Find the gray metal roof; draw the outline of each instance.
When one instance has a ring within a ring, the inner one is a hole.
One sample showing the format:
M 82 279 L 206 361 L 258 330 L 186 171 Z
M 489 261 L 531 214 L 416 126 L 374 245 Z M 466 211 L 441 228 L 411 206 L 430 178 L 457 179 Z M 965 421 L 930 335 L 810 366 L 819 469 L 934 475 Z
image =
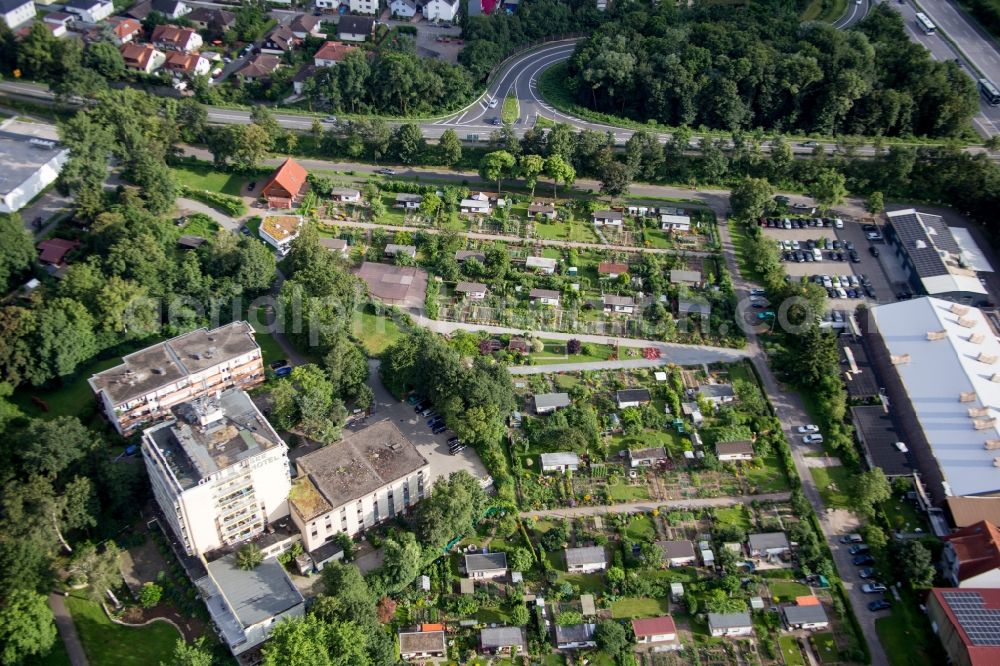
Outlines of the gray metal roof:
M 601 546 L 590 546 L 586 547 L 569 548 L 565 549 L 565 557 L 568 566 L 575 566 L 593 564 L 605 564 L 607 560 L 605 549 Z
M 828 618 L 826 613 L 821 604 L 797 606 L 786 606 L 781 609 L 789 626 L 790 625 L 827 622 Z
M 209 573 L 242 626 L 248 627 L 278 615 L 299 604 L 304 603 L 304 599 L 285 572 L 283 566 L 275 559 L 267 559 L 250 571 L 239 569 L 235 563 L 235 554 L 230 554 L 207 564 Z
M 636 389 L 630 389 L 620 390 L 616 392 L 616 398 L 618 403 L 631 402 L 648 402 L 652 399 L 649 390 L 642 388 L 638 388 Z
M 731 397 L 735 396 L 735 391 L 733 386 L 729 384 L 705 384 L 700 386 L 698 390 L 701 395 L 707 398 Z
M 492 553 L 482 553 L 466 555 L 465 560 L 466 571 L 470 573 L 474 571 L 489 571 L 507 568 L 507 562 L 505 553 L 501 552 L 496 552 Z
M 543 467 L 555 465 L 567 465 L 578 466 L 579 462 L 579 457 L 576 453 L 568 452 L 556 452 L 552 453 L 545 453 L 541 454 L 541 463 Z
M 637 449 L 630 449 L 628 453 L 630 460 L 634 460 L 661 459 L 666 457 L 666 452 L 664 447 L 649 447 L 651 448 Z
M 728 629 L 748 626 L 752 626 L 752 620 L 748 611 L 733 613 L 708 613 L 708 623 L 710 628 Z
M 536 409 L 560 408 L 569 406 L 571 403 L 568 393 L 550 393 L 535 395 L 534 398 Z
M 517 646 L 524 647 L 524 636 L 521 627 L 493 627 L 481 629 L 480 642 L 482 647 L 489 649 Z
M 596 625 L 591 623 L 580 624 L 567 626 L 556 626 L 556 641 L 559 644 L 572 643 L 580 643 L 594 640 L 593 638 Z
M 667 559 L 680 558 L 689 558 L 695 556 L 694 544 L 690 541 L 686 540 L 672 540 L 670 541 L 657 541 L 656 544 L 661 550 Z
M 773 532 L 771 533 L 759 533 L 749 535 L 748 542 L 752 550 L 757 551 L 765 551 L 770 549 L 785 548 L 789 548 L 790 546 L 787 536 L 782 532 Z

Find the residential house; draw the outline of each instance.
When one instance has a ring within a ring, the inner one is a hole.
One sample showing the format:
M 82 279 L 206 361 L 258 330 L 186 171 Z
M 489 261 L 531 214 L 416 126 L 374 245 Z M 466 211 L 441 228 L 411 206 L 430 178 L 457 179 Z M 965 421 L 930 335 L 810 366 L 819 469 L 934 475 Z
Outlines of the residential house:
M 390 12 L 392 16 L 402 19 L 412 18 L 417 12 L 417 6 L 415 0 L 392 0 L 389 5 Z
M 316 66 L 311 63 L 304 63 L 296 73 L 292 79 L 293 91 L 295 95 L 302 95 L 304 91 L 306 82 L 314 78 L 317 72 Z
M 623 221 L 623 213 L 619 211 L 605 210 L 601 210 L 593 212 L 593 221 L 594 225 L 599 227 L 606 226 L 621 228 Z
M 271 54 L 262 53 L 256 55 L 245 62 L 243 66 L 233 74 L 239 79 L 246 81 L 261 80 L 269 78 L 281 65 L 281 60 L 279 56 Z
M 21 209 L 44 190 L 47 186 L 56 180 L 69 156 L 69 150 L 58 143 L 58 132 L 54 126 L 36 123 L 21 122 L 12 117 L 0 122 L 0 163 L 3 167 L 0 179 L 0 213 L 11 213 Z
M 328 10 L 337 10 L 341 4 L 340 0 L 315 0 L 315 7 L 319 10 L 325 11 Z
M 145 430 L 142 437 L 142 455 L 155 500 L 178 542 L 191 557 L 240 544 L 264 534 L 268 528 L 289 515 L 287 498 L 291 487 L 287 447 L 247 394 L 238 388 L 203 396 L 169 407 L 171 419 Z M 238 510 L 233 508 L 232 488 L 241 488 Z
M 344 239 L 336 238 L 320 237 L 320 244 L 327 249 L 335 253 L 345 256 L 348 254 L 349 248 L 348 242 Z
M 751 440 L 740 440 L 742 441 L 720 442 L 715 445 L 717 458 L 721 462 L 748 461 L 753 459 L 754 452 Z
M 565 548 L 565 558 L 568 572 L 573 573 L 591 573 L 607 569 L 607 559 L 605 550 L 603 546 L 591 546 L 587 547 Z
M 507 565 L 506 554 L 502 552 L 489 553 L 488 551 L 483 553 L 471 554 L 465 556 L 465 569 L 467 577 L 474 580 L 486 580 L 500 578 L 507 574 Z
M 601 262 L 598 266 L 598 275 L 601 277 L 606 277 L 610 279 L 617 279 L 619 276 L 628 272 L 628 264 L 615 262 Z
M 751 557 L 760 558 L 764 558 L 781 557 L 790 553 L 790 544 L 786 535 L 782 532 L 773 532 L 769 533 L 758 533 L 749 535 L 748 542 Z
M 84 23 L 97 24 L 110 16 L 114 11 L 114 6 L 111 0 L 68 0 L 64 5 L 65 11 L 75 15 Z
M 927 598 L 926 605 L 931 627 L 941 641 L 947 656 L 947 663 L 957 666 L 990 666 L 1000 663 L 1000 642 L 995 637 L 1000 628 L 1000 589 L 990 588 L 969 588 L 959 589 L 933 588 Z
M 698 393 L 703 399 L 715 405 L 727 404 L 736 401 L 736 395 L 733 385 L 729 384 L 704 384 L 699 386 Z
M 214 34 L 221 34 L 234 28 L 236 23 L 236 18 L 234 13 L 225 10 L 201 7 L 196 7 L 185 18 L 200 30 L 204 30 Z
M 66 30 L 75 23 L 77 16 L 69 13 L 58 11 L 50 12 L 43 15 L 42 19 L 47 25 L 51 25 L 55 29 L 62 28 L 61 31 L 64 35 Z M 34 3 L 37 5 L 42 3 Z M 57 33 L 53 32 L 54 36 Z
M 456 19 L 461 4 L 460 0 L 430 0 L 423 5 L 422 12 L 425 19 L 429 21 L 452 22 Z
M 651 396 L 649 390 L 644 388 L 639 388 L 635 389 L 628 389 L 616 391 L 616 403 L 619 409 L 642 406 L 651 403 Z
M 166 54 L 166 59 L 164 65 L 164 69 L 179 75 L 195 76 L 196 75 L 207 75 L 211 68 L 211 63 L 205 58 L 196 53 L 185 53 L 178 51 L 171 51 Z
M 661 550 L 663 563 L 668 567 L 691 566 L 696 564 L 697 560 L 693 542 L 686 540 L 671 540 L 669 541 L 658 541 L 654 543 Z
M 671 616 L 660 616 L 651 618 L 635 619 L 631 622 L 636 641 L 639 646 L 658 644 L 672 644 L 675 649 L 679 649 L 681 645 L 679 640 L 675 623 Z M 659 650 L 663 648 L 658 645 L 656 649 Z
M 470 300 L 483 300 L 487 297 L 488 290 L 487 286 L 481 283 L 465 282 L 458 282 L 455 288 L 455 293 L 462 294 Z
M 633 297 L 608 294 L 602 295 L 602 304 L 605 313 L 626 314 L 630 314 L 634 313 L 635 307 L 635 302 Z
M 529 299 L 531 303 L 539 303 L 543 305 L 547 305 L 558 306 L 560 303 L 560 294 L 558 291 L 534 288 L 529 291 Z
M 557 259 L 538 256 L 528 256 L 525 261 L 525 267 L 528 269 L 532 269 L 543 274 L 554 274 L 557 264 Z
M 468 198 L 461 200 L 460 205 L 460 212 L 463 214 L 478 215 L 489 215 L 492 211 L 490 199 L 488 195 L 481 192 L 471 194 Z
M 541 216 L 549 220 L 556 220 L 556 210 L 554 206 L 549 204 L 532 204 L 528 206 L 527 212 L 529 216 L 533 218 Z
M 53 238 L 42 241 L 37 244 L 38 256 L 39 262 L 53 266 L 63 266 L 66 254 L 80 246 L 80 242 L 76 241 L 59 238 Z
M 348 434 L 340 441 L 301 456 L 295 462 L 297 473 L 288 499 L 292 520 L 302 535 L 304 549 L 311 554 L 336 541 L 340 533 L 352 537 L 370 528 L 408 512 L 431 491 L 431 477 L 429 463 L 392 420 L 386 419 Z
M 671 269 L 670 274 L 670 284 L 679 284 L 691 286 L 695 286 L 700 284 L 702 280 L 701 271 L 677 269 Z
M 691 221 L 689 216 L 682 214 L 661 214 L 660 219 L 661 229 L 665 231 L 676 232 L 690 232 L 691 228 Z
M 179 51 L 187 53 L 198 51 L 202 46 L 203 42 L 201 36 L 194 30 L 190 28 L 183 28 L 168 24 L 163 24 L 155 27 L 152 33 L 151 40 L 154 45 L 166 49 Z
M 781 610 L 786 627 L 791 630 L 826 630 L 829 626 L 829 621 L 826 612 L 820 603 L 804 605 L 783 606 Z
M 348 3 L 340 3 L 343 4 L 349 4 L 350 12 L 354 14 L 361 14 L 374 15 L 379 13 L 380 9 L 380 4 L 379 0 L 348 0 Z M 341 21 L 348 17 L 342 17 Z
M 690 295 L 678 298 L 678 316 L 683 317 L 683 316 L 698 315 L 706 319 L 711 316 L 711 304 L 704 298 L 697 296 Z
M 358 42 L 363 42 L 368 40 L 374 33 L 374 20 L 370 18 L 359 17 L 355 16 L 342 16 L 338 24 L 338 37 L 341 41 Z M 374 9 L 377 9 L 378 0 L 351 0 L 352 11 L 360 11 L 353 8 L 355 4 L 362 5 L 375 6 L 372 12 L 358 12 L 361 13 L 375 13 Z
M 641 449 L 629 449 L 627 453 L 630 468 L 647 467 L 655 465 L 666 460 L 667 458 L 666 452 L 664 447 L 652 447 Z
M 168 417 L 171 406 L 233 388 L 249 389 L 265 381 L 261 351 L 255 340 L 253 328 L 243 320 L 210 330 L 206 328 L 198 329 L 124 356 L 121 364 L 91 376 L 88 381 L 103 412 L 119 434 L 127 438 L 142 427 Z
M 412 245 L 403 245 L 390 243 L 385 246 L 384 253 L 386 257 L 395 257 L 398 255 L 406 256 L 412 259 L 416 257 L 416 247 Z
M 192 9 L 185 3 L 179 0 L 152 0 L 151 7 L 152 11 L 159 13 L 169 19 L 175 19 L 183 17 L 191 13 Z
M 985 519 L 977 523 L 961 528 L 944 538 L 945 543 L 942 554 L 942 575 L 952 586 L 962 588 L 1000 588 L 1000 528 Z
M 447 656 L 446 633 L 442 630 L 422 631 L 398 632 L 400 656 L 403 660 L 434 658 L 443 658 Z
M 473 259 L 481 263 L 485 263 L 486 257 L 483 252 L 475 250 L 458 250 L 455 254 L 455 258 L 456 262 L 461 263 L 465 262 L 466 260 Z
M 140 22 L 134 19 L 125 17 L 112 17 L 107 22 L 111 27 L 112 40 L 115 45 L 120 46 L 124 44 L 131 43 L 142 36 L 142 26 Z
M 262 188 L 260 196 L 266 199 L 270 208 L 293 208 L 295 203 L 304 190 L 308 173 L 304 168 L 292 159 L 288 157 L 270 177 Z
M 280 55 L 291 51 L 298 46 L 301 42 L 294 34 L 289 26 L 283 24 L 279 24 L 267 34 L 261 46 L 261 53 Z
M 566 626 L 561 626 L 557 625 L 555 629 L 556 648 L 563 650 L 573 650 L 578 649 L 593 648 L 597 646 L 596 640 L 594 636 L 597 624 L 589 623 Z
M 259 234 L 262 240 L 273 247 L 281 256 L 286 255 L 293 240 L 298 237 L 303 221 L 302 216 L 290 215 L 267 215 L 263 220 L 259 228 Z
M 547 414 L 555 411 L 561 408 L 568 407 L 571 403 L 568 393 L 548 393 L 546 394 L 538 394 L 534 396 L 535 410 L 538 415 Z
M 715 637 L 724 636 L 750 636 L 753 632 L 753 624 L 749 612 L 726 613 L 708 613 L 708 622 L 711 636 Z
M 349 203 L 359 203 L 361 200 L 361 195 L 360 191 L 352 188 L 336 187 L 331 190 L 331 199 L 336 202 Z
M 210 616 L 222 640 L 237 660 L 242 662 L 241 654 L 252 658 L 244 663 L 255 663 L 252 657 L 267 640 L 272 630 L 282 621 L 305 616 L 305 600 L 281 565 L 276 559 L 266 559 L 253 569 L 247 570 L 238 567 L 234 552 L 203 565 L 204 576 L 195 580 L 195 586 L 204 600 Z
M 35 4 L 30 0 L 0 0 L 0 12 L 3 23 L 9 28 L 13 29 L 31 20 L 36 14 Z
M 302 41 L 308 37 L 315 37 L 320 38 L 325 36 L 321 29 L 321 18 L 310 14 L 299 14 L 294 17 L 289 25 L 294 36 Z
M 399 207 L 408 210 L 414 210 L 418 209 L 423 199 L 422 195 L 410 193 L 397 193 L 395 199 L 395 207 Z M 458 259 L 458 254 L 465 251 L 458 251 L 456 254 L 456 259 Z
M 342 61 L 348 53 L 357 49 L 358 47 L 348 44 L 332 41 L 326 41 L 314 55 L 314 63 L 316 67 L 332 67 Z
M 123 57 L 126 68 L 135 70 L 150 74 L 163 66 L 166 60 L 166 54 L 158 50 L 150 44 L 141 44 L 129 43 L 120 47 L 120 51 Z
M 524 630 L 520 627 L 487 627 L 480 630 L 480 648 L 483 653 L 494 655 L 506 654 L 515 655 L 526 655 L 527 651 Z
M 541 468 L 543 472 L 548 472 L 553 471 L 558 472 L 577 471 L 579 467 L 579 457 L 576 453 L 570 452 L 555 452 L 553 453 L 544 453 L 540 456 Z

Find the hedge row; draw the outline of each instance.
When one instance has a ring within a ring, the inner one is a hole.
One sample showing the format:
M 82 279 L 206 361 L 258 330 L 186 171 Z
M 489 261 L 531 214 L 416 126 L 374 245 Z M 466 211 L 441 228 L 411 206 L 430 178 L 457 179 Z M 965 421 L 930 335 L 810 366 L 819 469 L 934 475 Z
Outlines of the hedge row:
M 246 205 L 243 200 L 237 197 L 216 192 L 193 189 L 186 186 L 181 186 L 181 196 L 196 200 L 209 206 L 232 217 L 241 217 L 247 214 L 248 210 Z

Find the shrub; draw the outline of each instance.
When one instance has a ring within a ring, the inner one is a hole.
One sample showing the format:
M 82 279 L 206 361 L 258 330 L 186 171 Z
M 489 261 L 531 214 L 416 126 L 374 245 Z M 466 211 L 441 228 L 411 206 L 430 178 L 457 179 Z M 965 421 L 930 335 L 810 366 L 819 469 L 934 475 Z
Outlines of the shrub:
M 143 608 L 148 609 L 155 607 L 160 601 L 164 590 L 158 585 L 152 582 L 148 582 L 144 584 L 139 596 L 139 601 Z
M 181 195 L 203 203 L 232 217 L 241 217 L 247 214 L 247 206 L 240 198 L 212 191 L 192 189 L 186 186 L 181 186 Z

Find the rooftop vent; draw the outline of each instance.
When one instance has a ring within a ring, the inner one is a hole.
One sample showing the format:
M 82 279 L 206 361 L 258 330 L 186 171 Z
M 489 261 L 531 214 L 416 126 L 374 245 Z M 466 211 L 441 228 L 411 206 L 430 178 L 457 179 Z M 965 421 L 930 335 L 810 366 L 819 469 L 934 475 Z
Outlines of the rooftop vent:
M 981 417 L 988 416 L 989 412 L 989 408 L 985 407 L 976 407 L 968 409 L 968 415 L 971 417 Z
M 1000 467 L 1000 457 L 995 457 L 993 463 L 994 467 Z
M 968 391 L 961 393 L 959 398 L 960 402 L 970 402 L 975 400 L 977 395 L 975 391 Z
M 161 375 L 165 374 L 165 369 L 162 367 L 158 366 L 151 369 L 153 374 Z
M 921 239 L 919 239 L 915 241 L 914 245 L 916 249 L 925 249 L 927 248 L 927 244 Z
M 984 340 L 985 336 L 979 332 L 974 332 L 969 336 L 968 341 L 973 344 L 981 344 Z
M 990 378 L 991 381 L 995 383 L 1000 383 L 1000 373 L 994 373 Z
M 987 439 L 984 444 L 984 448 L 987 450 L 993 450 L 1000 449 L 1000 439 Z
M 950 312 L 959 316 L 964 316 L 969 312 L 969 308 L 955 303 L 950 306 Z
M 977 430 L 983 430 L 994 427 L 996 424 L 997 420 L 994 416 L 994 418 L 986 418 L 976 419 L 974 422 L 974 428 Z
M 979 356 L 975 359 L 981 363 L 985 363 L 988 365 L 992 365 L 997 362 L 997 358 L 995 354 L 988 354 L 985 352 L 980 352 Z
M 957 323 L 962 326 L 966 328 L 970 328 L 974 327 L 977 323 L 975 319 L 964 317 L 960 317 Z
M 947 338 L 947 331 L 943 329 L 936 331 L 928 331 L 926 335 L 928 341 L 934 341 L 943 339 Z
M 911 359 L 911 355 L 908 353 L 897 355 L 891 355 L 890 360 L 893 365 L 898 365 L 908 363 Z

